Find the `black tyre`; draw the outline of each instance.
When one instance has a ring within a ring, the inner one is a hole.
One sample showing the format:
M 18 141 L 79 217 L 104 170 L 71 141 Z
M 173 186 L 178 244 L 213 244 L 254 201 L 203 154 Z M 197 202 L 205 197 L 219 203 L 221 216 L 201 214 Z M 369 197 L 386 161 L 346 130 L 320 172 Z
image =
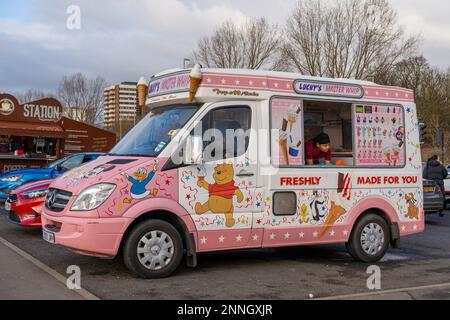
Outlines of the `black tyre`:
M 178 231 L 170 224 L 161 220 L 147 220 L 136 226 L 131 232 L 125 242 L 123 253 L 124 262 L 130 271 L 142 278 L 153 279 L 167 277 L 174 273 L 179 266 L 183 255 L 183 246 L 182 239 Z
M 347 244 L 347 250 L 355 260 L 370 263 L 377 262 L 383 258 L 389 248 L 390 238 L 390 233 L 388 224 L 385 219 L 375 214 L 368 214 L 361 218 L 354 227 L 349 241 Z

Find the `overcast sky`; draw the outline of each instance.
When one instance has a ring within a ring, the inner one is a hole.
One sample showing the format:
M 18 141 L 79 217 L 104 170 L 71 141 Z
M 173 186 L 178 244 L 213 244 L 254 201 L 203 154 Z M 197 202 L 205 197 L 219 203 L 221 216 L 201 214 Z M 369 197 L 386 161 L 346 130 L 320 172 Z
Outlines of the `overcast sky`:
M 188 56 L 199 38 L 209 33 L 217 24 L 229 19 L 242 23 L 249 17 L 265 16 L 270 22 L 282 25 L 297 1 L 293 0 L 131 0 L 124 1 L 107 0 L 0 0 L 0 92 L 22 92 L 29 88 L 52 92 L 56 90 L 62 76 L 80 71 L 90 77 L 102 76 L 109 84 L 124 81 L 137 81 L 141 75 L 148 76 L 168 68 L 181 67 L 184 57 Z M 408 33 L 420 33 L 422 37 L 421 50 L 432 64 L 444 68 L 450 67 L 450 1 L 436 0 L 390 0 L 399 13 L 399 20 Z M 68 30 L 66 23 L 69 16 L 66 11 L 70 5 L 78 5 L 81 10 L 81 30 Z

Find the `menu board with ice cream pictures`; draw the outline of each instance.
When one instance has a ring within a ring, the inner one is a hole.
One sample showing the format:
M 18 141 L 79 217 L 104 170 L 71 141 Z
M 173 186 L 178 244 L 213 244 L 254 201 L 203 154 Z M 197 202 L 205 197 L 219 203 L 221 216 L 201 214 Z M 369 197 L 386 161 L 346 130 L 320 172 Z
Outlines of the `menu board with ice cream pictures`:
M 356 136 L 355 143 L 355 149 L 356 165 L 373 166 L 382 166 L 403 167 L 405 164 L 405 143 L 404 110 L 402 106 L 388 105 L 353 105 L 354 119 L 354 131 Z
M 271 100 L 271 119 L 272 141 L 272 163 L 276 166 L 300 166 L 304 164 L 303 149 L 302 143 L 303 139 L 302 116 L 302 104 L 301 100 L 284 98 L 275 98 Z

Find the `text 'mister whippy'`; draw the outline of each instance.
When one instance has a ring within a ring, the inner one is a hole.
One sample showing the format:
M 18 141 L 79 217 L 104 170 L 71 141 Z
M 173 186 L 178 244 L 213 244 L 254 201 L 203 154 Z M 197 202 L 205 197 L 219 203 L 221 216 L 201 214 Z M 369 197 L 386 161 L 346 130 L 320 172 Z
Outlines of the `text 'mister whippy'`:
M 354 98 L 362 98 L 364 94 L 364 91 L 362 87 L 356 84 L 345 84 L 328 82 L 301 80 L 295 80 L 294 83 L 294 89 L 296 93 L 301 94 L 315 95 L 330 96 L 336 96 Z

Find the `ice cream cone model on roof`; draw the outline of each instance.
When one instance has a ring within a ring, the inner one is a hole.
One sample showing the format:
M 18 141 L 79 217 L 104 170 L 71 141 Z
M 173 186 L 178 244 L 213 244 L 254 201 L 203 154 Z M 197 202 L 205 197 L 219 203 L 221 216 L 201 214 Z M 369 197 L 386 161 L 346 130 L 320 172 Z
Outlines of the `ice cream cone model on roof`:
M 142 116 L 143 114 L 143 109 L 145 105 L 145 102 L 148 90 L 148 84 L 145 78 L 143 77 L 141 77 L 137 85 L 138 97 L 138 103 L 141 113 Z
M 201 82 L 202 78 L 201 68 L 199 64 L 196 64 L 192 69 L 190 75 L 190 81 L 189 100 L 192 103 L 194 99 Z

